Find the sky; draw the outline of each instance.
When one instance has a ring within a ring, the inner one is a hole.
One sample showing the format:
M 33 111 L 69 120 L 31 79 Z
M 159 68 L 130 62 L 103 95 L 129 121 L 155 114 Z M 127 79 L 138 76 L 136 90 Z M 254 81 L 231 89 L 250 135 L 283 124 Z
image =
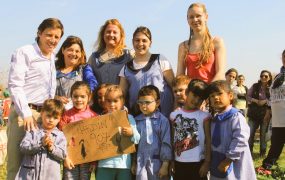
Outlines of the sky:
M 0 23 L 1 31 L 0 35 L 1 39 L 0 49 L 0 72 L 5 72 L 9 69 L 10 57 L 14 50 L 24 45 L 33 43 L 36 36 L 38 25 L 45 19 L 51 17 L 59 18 L 63 23 L 65 31 L 64 35 L 58 46 L 58 49 L 67 36 L 72 35 L 79 36 L 83 41 L 87 57 L 89 57 L 94 50 L 94 44 L 97 38 L 99 30 L 107 19 L 116 18 L 122 23 L 126 33 L 126 43 L 128 48 L 132 49 L 132 35 L 137 26 L 146 26 L 151 30 L 153 39 L 151 50 L 152 53 L 159 53 L 167 56 L 176 74 L 178 47 L 179 43 L 189 38 L 189 28 L 186 17 L 188 6 L 195 1 L 171 0 L 146 0 L 142 1 L 130 0 L 38 0 L 1 0 Z M 246 85 L 250 86 L 259 79 L 260 70 L 266 69 L 274 73 L 278 73 L 281 66 L 281 54 L 285 46 L 285 0 L 279 0 L 268 1 L 264 0 L 241 0 L 237 1 L 219 0 L 206 0 L 204 1 L 198 1 L 205 4 L 209 15 L 208 24 L 210 32 L 213 36 L 218 36 L 224 39 L 227 54 L 226 59 L 227 63 L 226 70 L 233 67 L 246 77 Z M 0 82 L 3 78 L 3 73 L 0 73 Z

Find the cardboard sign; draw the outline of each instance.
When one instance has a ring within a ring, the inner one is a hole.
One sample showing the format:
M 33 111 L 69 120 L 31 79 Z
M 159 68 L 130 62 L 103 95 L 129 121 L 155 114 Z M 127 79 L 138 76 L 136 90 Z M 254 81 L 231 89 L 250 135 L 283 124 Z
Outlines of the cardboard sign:
M 80 164 L 108 158 L 116 156 L 135 152 L 135 147 L 130 137 L 125 136 L 121 135 L 120 131 L 121 127 L 130 127 L 126 111 L 117 111 L 115 112 L 95 117 L 68 124 L 63 127 L 63 131 L 66 137 L 67 141 L 67 147 L 68 155 L 74 164 Z

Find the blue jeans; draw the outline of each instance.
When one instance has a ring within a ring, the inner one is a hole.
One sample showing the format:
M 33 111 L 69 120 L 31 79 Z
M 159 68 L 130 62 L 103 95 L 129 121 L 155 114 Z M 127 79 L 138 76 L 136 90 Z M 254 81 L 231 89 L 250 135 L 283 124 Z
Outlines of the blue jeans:
M 266 131 L 267 133 L 269 123 L 265 122 L 262 120 L 254 120 L 250 118 L 249 119 L 248 123 L 250 128 L 250 132 L 249 145 L 251 153 L 253 152 L 254 138 L 256 130 L 259 126 L 260 128 L 260 155 L 264 155 L 266 151 L 267 144 L 265 139 L 266 137 Z

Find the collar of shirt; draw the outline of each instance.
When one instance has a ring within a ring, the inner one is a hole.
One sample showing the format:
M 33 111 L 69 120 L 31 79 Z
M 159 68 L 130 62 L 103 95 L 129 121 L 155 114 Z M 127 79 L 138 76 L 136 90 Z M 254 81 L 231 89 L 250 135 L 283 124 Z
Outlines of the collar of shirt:
M 144 120 L 148 117 L 151 119 L 159 119 L 160 117 L 160 112 L 159 111 L 155 111 L 151 116 L 146 116 L 143 114 L 138 115 L 135 119 L 139 121 L 140 120 Z

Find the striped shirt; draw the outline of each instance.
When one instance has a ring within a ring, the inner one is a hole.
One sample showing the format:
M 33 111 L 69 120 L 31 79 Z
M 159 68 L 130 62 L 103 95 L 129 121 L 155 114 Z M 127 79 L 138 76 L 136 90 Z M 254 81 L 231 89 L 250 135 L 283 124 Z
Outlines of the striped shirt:
M 23 118 L 29 117 L 33 115 L 29 107 L 28 102 L 37 105 L 42 105 L 45 100 L 54 97 L 56 88 L 56 73 L 54 59 L 55 61 L 55 54 L 53 53 L 50 59 L 46 58 L 42 53 L 37 43 L 32 44 L 24 46 L 16 50 L 12 55 L 11 59 L 11 63 L 8 80 L 8 87 L 11 94 L 12 100 L 14 104 L 16 112 Z

